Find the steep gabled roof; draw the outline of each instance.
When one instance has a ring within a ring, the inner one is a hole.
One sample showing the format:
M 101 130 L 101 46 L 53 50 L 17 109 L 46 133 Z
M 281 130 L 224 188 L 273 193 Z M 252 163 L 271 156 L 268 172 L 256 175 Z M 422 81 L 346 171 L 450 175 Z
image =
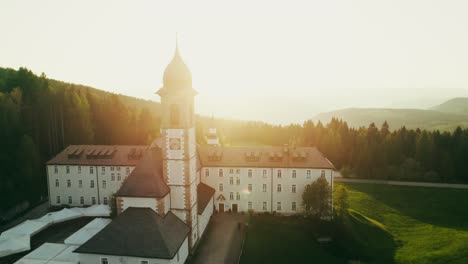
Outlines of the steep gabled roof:
M 172 259 L 178 251 L 184 241 L 187 237 L 190 229 L 186 224 L 171 212 L 169 212 L 163 218 L 150 208 L 136 208 L 130 207 L 123 212 L 108 225 L 89 240 L 74 251 L 78 253 L 97 254 L 120 256 L 128 256 L 148 258 L 167 259 Z
M 127 197 L 148 197 L 161 198 L 166 196 L 169 192 L 169 188 L 163 180 L 162 153 L 160 149 L 156 147 L 151 147 L 144 153 L 142 158 L 135 168 L 123 183 L 116 196 Z
M 143 152 L 149 147 L 142 145 L 70 145 L 46 163 L 49 165 L 72 165 L 105 166 L 134 166 L 139 163 Z
M 202 214 L 209 203 L 215 192 L 215 189 L 203 183 L 199 183 L 197 187 L 197 191 L 198 201 L 197 200 L 198 208 L 198 214 Z
M 272 168 L 301 168 L 334 169 L 333 164 L 326 158 L 322 154 L 316 147 L 276 147 L 272 146 L 248 147 L 232 147 L 210 146 L 204 145 L 198 147 L 199 157 L 203 167 L 249 167 Z

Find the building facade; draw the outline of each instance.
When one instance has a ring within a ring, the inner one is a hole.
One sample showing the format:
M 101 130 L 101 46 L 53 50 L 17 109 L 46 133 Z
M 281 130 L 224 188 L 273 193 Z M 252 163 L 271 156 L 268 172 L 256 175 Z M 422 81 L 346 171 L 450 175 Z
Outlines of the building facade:
M 183 263 L 199 242 L 214 212 L 243 212 L 248 211 L 293 214 L 302 212 L 302 193 L 305 186 L 324 176 L 333 190 L 333 166 L 315 147 L 225 147 L 220 145 L 215 128 L 209 129 L 208 144 L 199 146 L 196 141 L 195 128 L 194 98 L 197 93 L 192 87 L 192 75 L 176 49 L 174 57 L 164 72 L 163 85 L 157 93 L 161 98 L 161 135 L 149 146 L 106 146 L 76 145 L 68 147 L 47 163 L 50 206 L 85 206 L 115 202 L 118 215 L 110 224 L 74 251 L 82 255 L 81 263 L 95 263 L 108 264 L 125 258 L 126 263 L 176 263 Z M 131 247 L 124 241 L 128 238 L 135 246 Z M 332 203 L 331 195 L 328 202 Z

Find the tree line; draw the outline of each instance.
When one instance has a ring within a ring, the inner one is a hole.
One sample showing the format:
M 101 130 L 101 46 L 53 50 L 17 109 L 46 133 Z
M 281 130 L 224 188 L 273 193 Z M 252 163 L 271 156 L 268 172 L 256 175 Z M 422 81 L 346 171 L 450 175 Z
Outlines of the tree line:
M 26 201 L 33 203 L 47 195 L 45 162 L 69 145 L 74 144 L 133 144 L 137 145 L 148 144 L 159 132 L 159 116 L 154 112 L 160 109 L 157 104 L 153 109 L 144 106 L 153 105 L 145 101 L 100 91 L 89 87 L 62 82 L 49 79 L 43 74 L 39 77 L 23 67 L 18 70 L 0 68 L 0 201 L 0 210 L 9 208 L 21 202 Z
M 51 158 L 70 144 L 146 144 L 159 135 L 160 113 L 160 103 L 109 93 L 89 87 L 48 79 L 44 74 L 37 76 L 24 67 L 17 70 L 0 68 L 0 201 L 0 211 L 26 200 L 32 203 L 47 195 L 45 163 Z M 206 130 L 213 126 L 217 128 L 222 142 L 226 145 L 254 144 L 259 145 L 296 145 L 315 146 L 347 177 L 382 179 L 451 182 L 468 182 L 468 130 L 459 128 L 451 132 L 446 132 L 419 130 L 410 130 L 403 127 L 392 131 L 386 122 L 378 126 L 372 123 L 368 127 L 350 128 L 345 121 L 334 119 L 326 125 L 307 121 L 303 124 L 293 124 L 285 126 L 257 122 L 217 119 L 201 116 L 196 116 L 197 141 L 202 145 L 205 141 Z

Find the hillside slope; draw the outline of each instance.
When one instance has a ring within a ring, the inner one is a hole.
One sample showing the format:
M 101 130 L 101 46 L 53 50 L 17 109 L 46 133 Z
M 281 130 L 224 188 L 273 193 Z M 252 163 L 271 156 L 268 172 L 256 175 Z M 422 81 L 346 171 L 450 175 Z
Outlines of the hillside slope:
M 449 113 L 463 114 L 467 114 L 468 116 L 468 98 L 458 97 L 459 98 L 454 98 L 447 101 L 439 105 L 429 108 L 432 110 Z
M 468 127 L 468 116 L 459 114 L 449 113 L 431 110 L 409 109 L 370 108 L 349 108 L 318 114 L 312 120 L 317 123 L 319 120 L 323 123 L 328 123 L 333 117 L 342 119 L 348 123 L 352 127 L 359 127 L 363 126 L 367 127 L 372 122 L 376 123 L 379 127 L 386 120 L 389 124 L 391 129 L 396 129 L 406 125 L 406 128 L 414 129 L 418 128 L 422 129 L 435 130 L 437 129 L 445 131 L 452 130 L 459 126 L 464 127 Z

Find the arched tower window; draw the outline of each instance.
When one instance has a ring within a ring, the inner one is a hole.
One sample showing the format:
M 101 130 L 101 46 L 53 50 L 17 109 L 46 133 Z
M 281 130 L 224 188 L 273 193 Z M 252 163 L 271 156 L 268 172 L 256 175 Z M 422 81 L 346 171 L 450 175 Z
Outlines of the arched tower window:
M 179 117 L 180 119 L 179 109 L 177 105 L 176 104 L 172 104 L 170 108 L 170 122 L 171 126 L 179 126 Z

